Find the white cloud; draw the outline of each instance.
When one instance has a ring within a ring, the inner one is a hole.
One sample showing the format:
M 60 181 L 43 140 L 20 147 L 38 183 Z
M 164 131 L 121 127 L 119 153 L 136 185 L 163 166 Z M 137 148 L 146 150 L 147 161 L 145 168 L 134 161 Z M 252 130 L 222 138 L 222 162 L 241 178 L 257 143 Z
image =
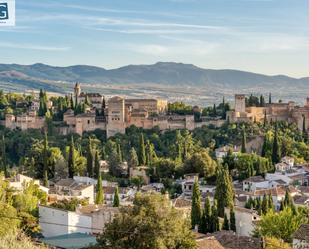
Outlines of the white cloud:
M 30 50 L 50 51 L 66 51 L 71 49 L 68 47 L 58 47 L 50 46 L 34 45 L 30 44 L 16 43 L 0 42 L 0 47 L 7 48 L 25 49 Z

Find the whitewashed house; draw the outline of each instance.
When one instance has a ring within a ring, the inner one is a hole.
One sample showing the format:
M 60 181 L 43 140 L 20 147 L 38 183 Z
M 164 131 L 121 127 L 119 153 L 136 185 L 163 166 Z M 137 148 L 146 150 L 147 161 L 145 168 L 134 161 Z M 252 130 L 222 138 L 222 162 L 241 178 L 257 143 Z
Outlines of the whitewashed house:
M 9 186 L 14 189 L 18 191 L 23 191 L 24 187 L 28 184 L 32 182 L 36 185 L 38 185 L 40 189 L 48 194 L 49 190 L 49 188 L 45 187 L 41 185 L 40 186 L 40 181 L 27 176 L 21 174 L 17 174 L 16 176 L 10 179 L 8 179 L 9 181 Z
M 269 187 L 269 181 L 265 179 L 261 176 L 255 176 L 248 178 L 244 180 L 243 181 L 243 191 L 247 191 L 250 192 L 254 191 L 258 189 L 265 189 Z
M 49 237 L 67 234 L 74 233 L 92 233 L 92 220 L 91 216 L 80 214 L 74 212 L 63 210 L 56 208 L 45 206 L 39 205 L 39 224 L 41 228 L 44 237 Z
M 235 206 L 234 208 L 236 225 L 236 234 L 242 236 L 251 236 L 253 231 L 255 227 L 255 223 L 260 220 L 260 216 L 257 213 L 257 211 L 244 208 Z M 225 210 L 225 212 L 230 220 L 230 211 L 227 207 Z
M 135 193 L 136 195 L 136 190 L 132 188 L 120 188 L 122 187 L 118 188 L 119 194 L 120 204 L 124 204 L 129 199 L 134 199 Z M 114 203 L 113 202 L 115 194 L 116 187 L 114 186 L 108 186 L 104 187 L 103 185 L 104 199 L 107 205 L 108 204 Z
M 97 183 L 97 179 L 92 178 L 85 176 L 75 176 L 74 175 L 73 180 L 78 183 L 82 183 L 88 185 L 92 185 L 90 184 L 96 185 Z
M 103 205 L 96 205 L 92 204 L 94 205 L 81 206 L 76 209 L 76 213 L 80 214 L 85 215 L 91 216 L 92 223 L 91 227 L 92 231 L 92 233 L 97 234 L 102 233 L 103 229 L 104 229 L 105 225 L 111 222 L 115 216 L 115 215 L 119 213 L 119 208 L 117 207 L 110 207 Z
M 57 195 L 61 195 L 71 197 L 75 197 L 81 199 L 88 199 L 90 205 L 94 203 L 94 185 L 92 184 L 86 184 L 78 182 L 73 179 L 69 178 L 66 179 L 63 179 L 55 183 L 55 191 Z
M 236 156 L 239 152 L 240 151 L 239 147 L 235 146 L 234 147 L 228 146 L 225 146 L 221 147 L 215 150 L 215 154 L 218 161 L 222 161 L 224 157 L 226 157 L 229 150 L 231 149 L 233 154 Z

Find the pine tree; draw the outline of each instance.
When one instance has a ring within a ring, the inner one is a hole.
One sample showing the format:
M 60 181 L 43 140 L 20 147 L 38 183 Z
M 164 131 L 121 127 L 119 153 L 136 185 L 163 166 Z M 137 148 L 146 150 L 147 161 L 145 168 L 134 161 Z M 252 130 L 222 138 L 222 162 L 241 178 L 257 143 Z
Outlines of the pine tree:
M 195 180 L 193 187 L 192 194 L 192 198 L 191 217 L 191 224 L 193 230 L 197 224 L 198 226 L 201 222 L 202 211 L 201 208 L 201 197 L 198 180 Z
M 212 214 L 211 219 L 211 232 L 214 232 L 219 231 L 220 227 L 219 226 L 219 219 L 217 206 L 217 202 L 215 199 L 212 207 L 211 216 Z
M 230 230 L 234 231 L 235 233 L 236 231 L 236 222 L 235 213 L 233 208 L 231 208 L 230 211 Z
M 218 213 L 220 217 L 224 217 L 224 208 L 226 207 L 230 207 L 234 205 L 234 190 L 231 177 L 229 174 L 228 168 L 227 166 L 223 167 L 221 166 L 217 169 L 216 190 L 215 194 L 215 198 L 217 201 L 218 209 Z
M 210 200 L 208 196 L 207 196 L 205 200 L 204 208 L 203 213 L 200 224 L 199 228 L 199 232 L 206 234 L 207 233 L 211 232 L 211 209 Z
M 119 194 L 119 190 L 117 186 L 115 189 L 115 190 L 113 202 L 113 207 L 119 207 L 120 203 Z
M 90 136 L 88 140 L 87 157 L 87 173 L 88 177 L 93 177 L 94 167 L 94 160 L 92 147 L 91 143 L 91 139 Z
M 146 155 L 145 146 L 144 137 L 143 133 L 141 133 L 140 138 L 139 153 L 139 161 L 140 165 L 144 166 L 145 164 L 146 166 Z
M 99 173 L 97 181 L 96 192 L 96 196 L 95 203 L 98 204 L 104 204 L 104 196 L 102 184 L 102 180 L 101 173 Z
M 94 174 L 96 178 L 98 178 L 100 174 L 100 160 L 98 151 L 96 150 L 95 154 L 94 167 Z
M 273 164 L 279 163 L 280 159 L 281 155 L 280 157 L 280 150 L 278 138 L 278 131 L 277 124 L 276 122 L 275 128 L 275 132 L 273 142 L 272 159 Z
M 229 221 L 226 214 L 224 214 L 224 220 L 222 229 L 227 231 L 230 230 L 230 226 Z
M 242 140 L 241 149 L 241 153 L 246 153 L 246 136 L 245 129 L 243 126 L 242 133 Z
M 71 136 L 71 142 L 69 150 L 68 161 L 68 169 L 69 177 L 72 178 L 73 178 L 75 171 L 75 149 L 73 136 Z

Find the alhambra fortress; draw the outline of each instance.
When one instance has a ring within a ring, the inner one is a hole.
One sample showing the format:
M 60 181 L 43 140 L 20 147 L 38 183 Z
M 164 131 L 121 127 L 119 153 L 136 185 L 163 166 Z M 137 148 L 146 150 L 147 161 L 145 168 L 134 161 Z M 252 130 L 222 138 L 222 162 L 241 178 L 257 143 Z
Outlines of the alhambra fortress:
M 271 121 L 286 121 L 290 123 L 295 123 L 299 129 L 303 129 L 304 123 L 306 130 L 308 127 L 309 105 L 309 97 L 306 101 L 305 106 L 297 106 L 292 100 L 287 103 L 269 103 L 262 107 L 246 107 L 245 95 L 241 94 L 235 94 L 235 107 L 233 111 L 227 112 L 227 119 L 231 122 L 264 122 L 265 119 L 270 122 Z
M 98 93 L 85 93 L 81 91 L 81 85 L 76 83 L 73 94 L 75 101 L 79 103 L 84 102 L 87 98 L 91 104 L 85 113 L 75 115 L 74 110 L 70 109 L 65 112 L 63 116 L 63 121 L 53 121 L 54 125 L 58 133 L 64 135 L 72 133 L 81 134 L 86 131 L 93 131 L 97 129 L 106 130 L 107 137 L 111 137 L 118 133 L 125 133 L 125 129 L 133 125 L 140 128 L 149 129 L 156 127 L 163 131 L 170 129 L 186 129 L 190 130 L 207 125 L 212 125 L 219 127 L 226 121 L 219 118 L 202 117 L 197 123 L 192 115 L 176 115 L 168 113 L 168 104 L 167 100 L 155 99 L 129 99 L 117 96 L 109 98 L 106 102 L 105 97 Z M 309 106 L 309 99 L 308 97 L 305 106 L 296 106 L 295 102 L 281 103 L 273 103 L 267 104 L 263 107 L 246 107 L 245 99 L 245 95 L 236 94 L 235 97 L 235 109 L 227 112 L 227 120 L 231 122 L 264 122 L 265 117 L 269 121 L 286 121 L 292 123 L 296 123 L 301 130 L 304 122 L 306 127 L 308 127 Z M 2 123 L 6 128 L 26 130 L 29 129 L 42 129 L 46 126 L 45 117 L 41 117 L 37 115 L 39 108 L 39 102 L 35 99 L 27 112 L 20 115 L 6 114 L 5 119 Z M 56 108 L 50 100 L 47 108 L 52 108 L 53 112 L 57 112 Z M 201 108 L 194 106 L 194 111 L 201 112 Z M 101 113 L 101 115 L 96 114 Z

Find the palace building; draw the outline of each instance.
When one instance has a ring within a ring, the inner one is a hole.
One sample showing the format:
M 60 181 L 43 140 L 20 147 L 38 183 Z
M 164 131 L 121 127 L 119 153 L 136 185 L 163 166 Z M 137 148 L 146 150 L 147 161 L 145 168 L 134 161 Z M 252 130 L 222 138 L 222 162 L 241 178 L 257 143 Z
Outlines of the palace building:
M 235 94 L 235 110 L 227 112 L 227 119 L 231 122 L 264 122 L 265 117 L 268 122 L 273 121 L 286 121 L 290 123 L 295 123 L 299 129 L 303 129 L 304 118 L 305 122 L 306 129 L 308 128 L 309 106 L 309 99 L 308 97 L 304 106 L 299 106 L 294 103 L 296 102 L 290 101 L 287 103 L 273 103 L 267 104 L 263 107 L 246 107 L 245 95 L 241 94 Z

